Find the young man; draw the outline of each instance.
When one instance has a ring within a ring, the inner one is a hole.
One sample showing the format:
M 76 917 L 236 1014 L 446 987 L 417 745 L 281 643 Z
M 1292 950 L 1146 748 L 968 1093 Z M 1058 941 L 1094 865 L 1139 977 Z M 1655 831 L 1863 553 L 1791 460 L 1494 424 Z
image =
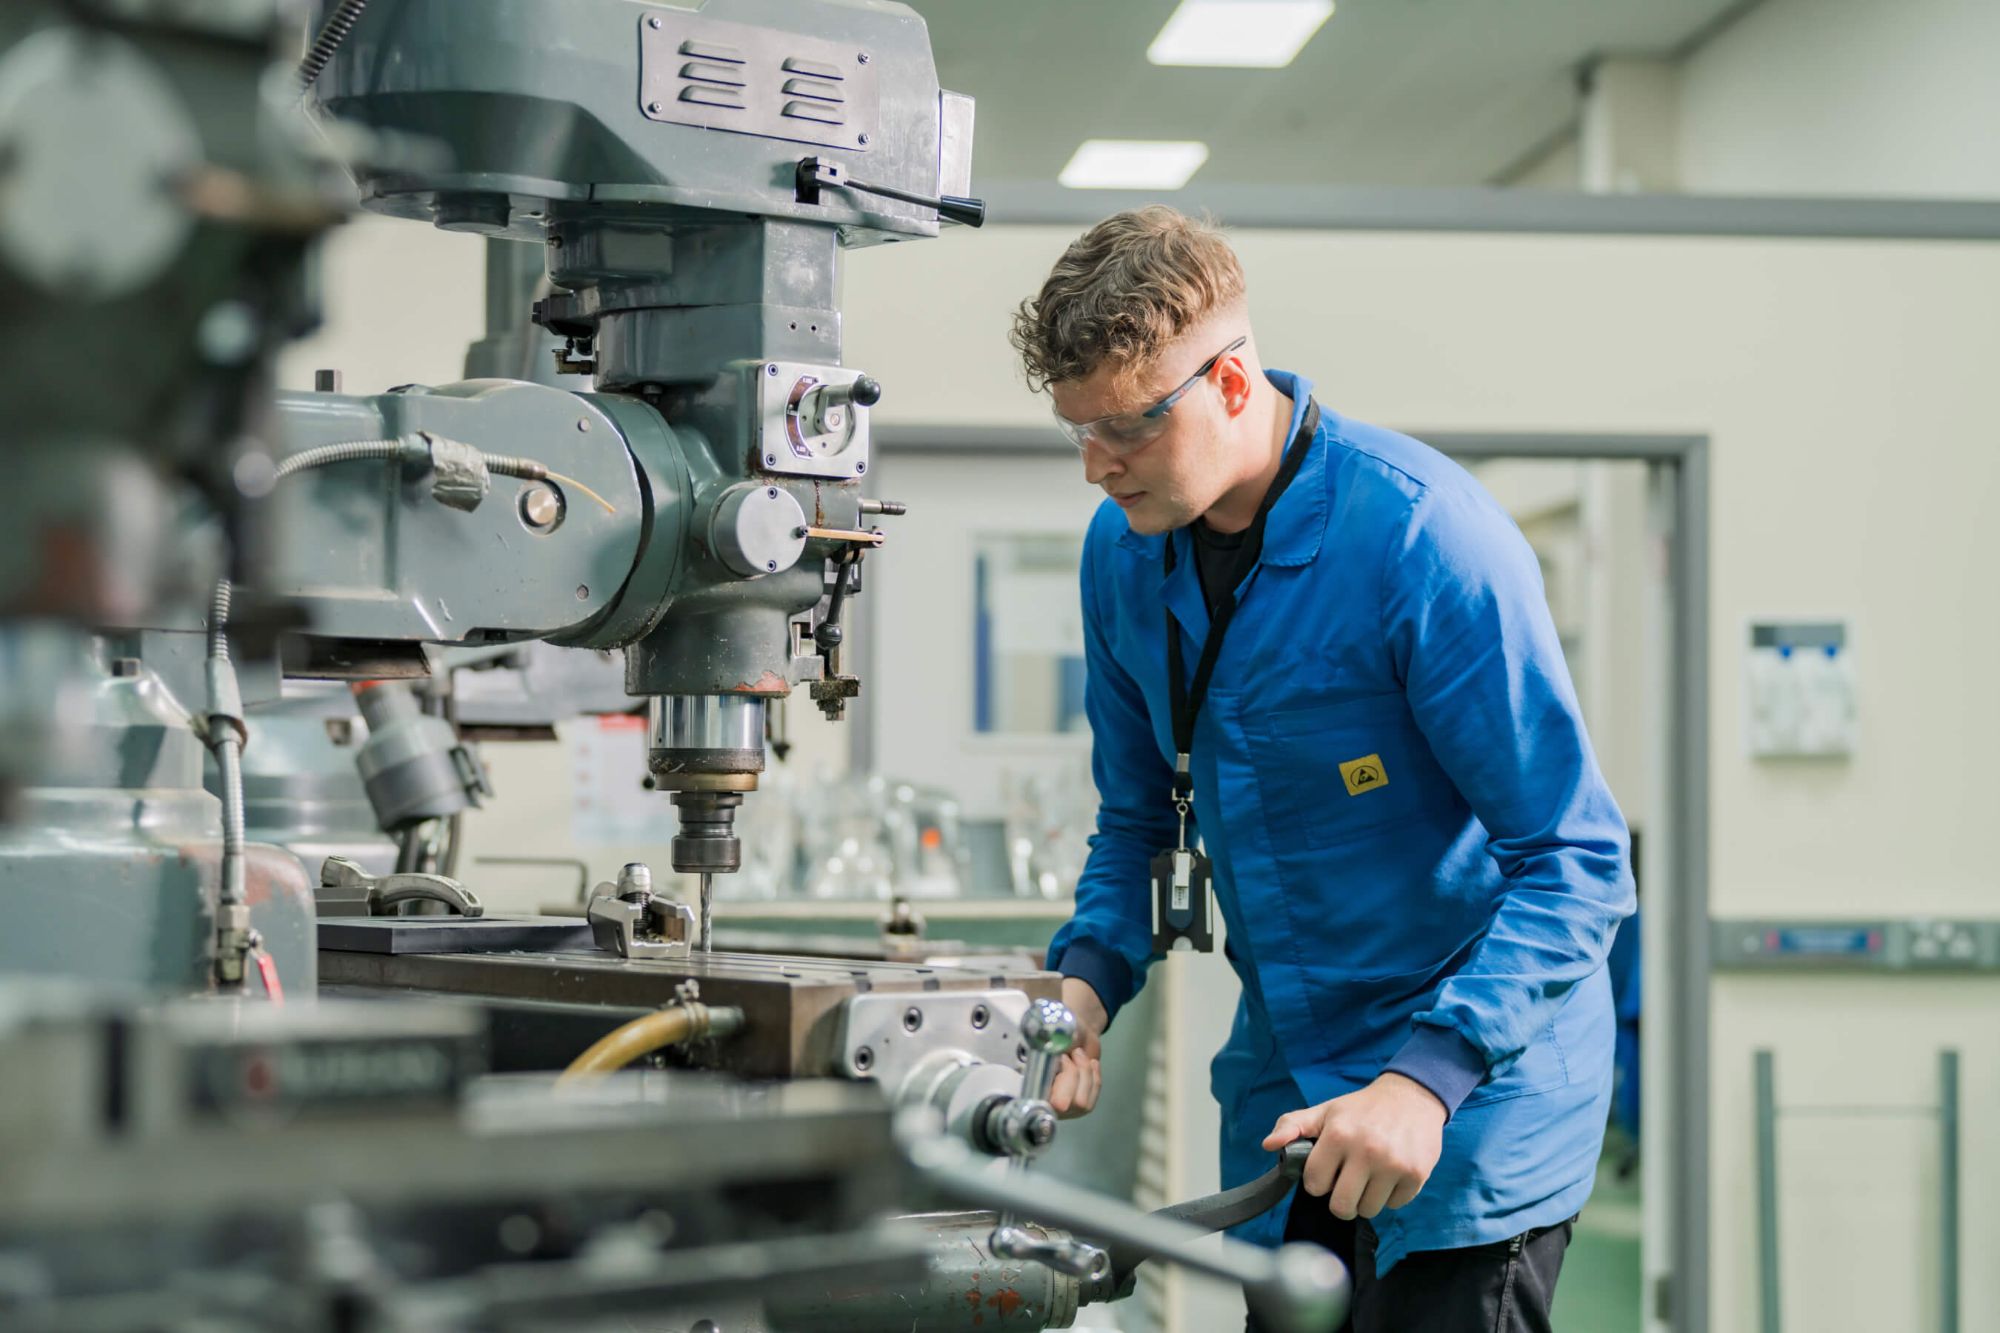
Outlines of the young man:
M 1074 242 L 1016 318 L 1012 341 L 1106 499 L 1087 532 L 1081 577 L 1099 818 L 1072 919 L 1048 954 L 1087 1033 L 1055 1085 L 1058 1110 L 1087 1112 L 1098 1096 L 1100 1035 L 1154 960 L 1155 858 L 1201 842 L 1243 997 L 1211 1078 L 1223 1114 L 1222 1185 L 1253 1179 L 1287 1141 L 1317 1140 L 1293 1203 L 1238 1230 L 1252 1240 L 1312 1239 L 1336 1251 L 1354 1272 L 1357 1333 L 1544 1329 L 1570 1223 L 1589 1193 L 1607 1112 L 1615 1022 L 1603 963 L 1618 923 L 1633 909 L 1626 828 L 1590 750 L 1531 550 L 1507 516 L 1467 473 L 1425 445 L 1315 404 L 1303 377 L 1261 367 L 1238 260 L 1217 230 L 1156 206 L 1111 217 Z

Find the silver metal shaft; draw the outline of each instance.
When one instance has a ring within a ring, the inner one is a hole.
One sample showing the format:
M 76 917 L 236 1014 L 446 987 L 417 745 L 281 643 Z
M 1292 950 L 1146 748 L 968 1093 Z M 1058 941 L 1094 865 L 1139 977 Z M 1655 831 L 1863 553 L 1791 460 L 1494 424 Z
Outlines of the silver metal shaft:
M 713 877 L 712 873 L 701 873 L 700 881 L 699 951 L 706 953 L 711 951 L 712 903 L 712 891 Z

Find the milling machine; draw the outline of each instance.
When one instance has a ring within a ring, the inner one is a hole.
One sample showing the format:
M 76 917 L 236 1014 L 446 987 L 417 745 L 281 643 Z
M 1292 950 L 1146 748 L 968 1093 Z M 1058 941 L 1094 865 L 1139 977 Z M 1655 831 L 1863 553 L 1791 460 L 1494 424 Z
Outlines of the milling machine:
M 275 0 L 50 0 L 0 17 L 0 290 L 60 297 L 71 343 L 132 371 L 122 393 L 77 393 L 36 309 L 9 303 L 7 394 L 35 520 L 0 536 L 0 795 L 1 968 L 169 994 L 211 993 L 219 1010 L 93 999 L 76 1010 L 0 1003 L 10 1067 L 37 1068 L 38 1099 L 0 1109 L 0 1138 L 35 1144 L 77 1104 L 101 1111 L 0 1179 L 0 1306 L 56 1326 L 152 1327 L 149 1293 L 176 1285 L 175 1261 L 109 1273 L 91 1251 L 186 1204 L 207 1226 L 174 1257 L 240 1297 L 243 1268 L 307 1273 L 311 1298 L 224 1307 L 251 1327 L 301 1327 L 355 1309 L 384 1326 L 545 1326 L 640 1302 L 654 1318 L 790 1328 L 1065 1326 L 1082 1302 L 1114 1296 L 1150 1254 L 1231 1276 L 1293 1328 L 1332 1326 L 1344 1304 L 1344 1276 L 1314 1253 L 1193 1250 L 1194 1236 L 1276 1204 L 1297 1179 L 1297 1153 L 1253 1187 L 1154 1216 L 1017 1172 L 1057 1132 L 1046 1091 L 1075 1031 L 1050 975 L 710 952 L 709 877 L 741 865 L 734 815 L 764 767 L 766 706 L 801 684 L 836 719 L 861 686 L 843 667 L 844 610 L 895 506 L 863 496 L 877 381 L 840 363 L 840 250 L 927 236 L 982 216 L 969 188 L 972 101 L 939 88 L 922 19 L 883 0 L 716 0 L 694 7 L 606 0 L 330 0 L 303 67 L 273 76 Z M 534 642 L 624 655 L 624 691 L 648 710 L 650 778 L 678 815 L 672 868 L 702 879 L 695 904 L 674 903 L 634 864 L 576 919 L 494 917 L 418 835 L 481 798 L 477 760 L 409 691 L 442 657 Z M 520 306 L 520 255 L 539 249 L 530 331 L 501 318 L 474 356 L 498 372 L 545 351 L 544 369 L 370 395 L 270 392 L 272 352 L 310 321 L 309 242 L 339 216 L 324 168 L 347 164 L 365 208 L 493 238 L 495 306 Z M 392 865 L 328 836 L 326 766 L 318 704 L 285 698 L 284 681 L 342 681 L 366 723 L 354 773 L 379 828 L 400 840 Z M 576 1100 L 638 1105 L 638 1134 L 810 1136 L 812 1153 L 676 1157 L 617 1184 L 609 1165 L 636 1155 Z M 427 1212 L 479 1196 L 429 1256 L 401 1262 Z M 293 743 L 248 762 L 265 844 L 246 840 L 245 753 L 264 724 Z M 943 1198 L 996 1212 L 916 1216 L 885 1241 L 864 1222 Z M 201 1188 L 119 1192 L 150 1152 Z M 109 199 L 74 162 L 116 140 Z M 527 1241 L 514 1216 L 575 1224 L 562 1245 Z M 495 1098 L 539 1134 L 492 1142 Z M 70 1160 L 97 1161 L 86 1190 L 60 1189 Z M 582 1163 L 561 1152 L 564 1123 L 595 1146 Z M 409 1178 L 387 1141 L 438 1164 Z M 302 85 L 318 120 L 310 133 L 292 115 Z M 1014 1159 L 1005 1177 L 973 1169 L 979 1156 Z M 987 1310 L 966 1285 L 1016 1294 Z

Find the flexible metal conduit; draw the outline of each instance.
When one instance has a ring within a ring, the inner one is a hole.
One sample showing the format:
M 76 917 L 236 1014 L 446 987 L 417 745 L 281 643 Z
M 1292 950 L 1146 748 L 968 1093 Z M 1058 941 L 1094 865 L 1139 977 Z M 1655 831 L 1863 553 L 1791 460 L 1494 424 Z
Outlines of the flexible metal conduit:
M 558 1087 L 621 1069 L 644 1056 L 671 1045 L 707 1037 L 724 1038 L 741 1029 L 745 1018 L 742 1009 L 731 1006 L 715 1007 L 689 1002 L 642 1016 L 615 1029 L 578 1056 L 556 1081 Z
M 245 809 L 240 750 L 242 737 L 230 725 L 217 727 L 210 737 L 221 777 L 223 817 L 220 905 L 227 909 L 245 904 Z M 215 682 L 233 673 L 226 630 L 232 597 L 232 585 L 226 578 L 215 586 L 209 621 L 208 654 L 211 664 L 211 695 L 220 695 Z M 218 712 L 236 712 L 228 699 L 213 697 L 210 706 Z
M 276 478 L 282 479 L 307 470 L 351 461 L 372 459 L 423 462 L 430 458 L 426 445 L 413 441 L 378 439 L 330 444 L 312 447 L 286 457 L 276 466 Z M 554 476 L 544 464 L 524 457 L 499 455 L 479 451 L 484 465 L 493 474 L 524 480 L 541 481 Z
M 311 86 L 351 31 L 367 6 L 368 0 L 341 0 L 320 29 L 298 69 L 298 80 L 302 90 Z

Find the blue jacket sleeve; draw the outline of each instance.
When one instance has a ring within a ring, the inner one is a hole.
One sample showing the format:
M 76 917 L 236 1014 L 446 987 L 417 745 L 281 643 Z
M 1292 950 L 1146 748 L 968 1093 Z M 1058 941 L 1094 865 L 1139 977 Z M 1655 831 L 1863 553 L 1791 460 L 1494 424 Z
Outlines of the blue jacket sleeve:
M 1383 615 L 1387 643 L 1414 717 L 1434 754 L 1489 834 L 1487 846 L 1508 884 L 1482 940 L 1459 971 L 1442 985 L 1433 1007 L 1416 1015 L 1417 1033 L 1398 1058 L 1435 1059 L 1443 1030 L 1457 1034 L 1497 1074 L 1519 1057 L 1570 990 L 1604 965 L 1617 925 L 1635 909 L 1625 822 L 1596 764 L 1550 615 L 1535 555 L 1511 520 L 1482 491 L 1442 492 L 1435 487 L 1416 499 L 1407 526 L 1393 539 L 1384 572 Z
M 1173 774 L 1160 752 L 1140 686 L 1112 656 L 1094 577 L 1102 534 L 1094 523 L 1085 545 L 1081 582 L 1086 663 L 1085 710 L 1092 734 L 1092 771 L 1099 798 L 1097 825 L 1077 887 L 1075 916 L 1056 933 L 1048 952 L 1048 967 L 1089 982 L 1112 1016 L 1139 990 L 1151 961 L 1150 861 L 1177 836 L 1170 800 Z

